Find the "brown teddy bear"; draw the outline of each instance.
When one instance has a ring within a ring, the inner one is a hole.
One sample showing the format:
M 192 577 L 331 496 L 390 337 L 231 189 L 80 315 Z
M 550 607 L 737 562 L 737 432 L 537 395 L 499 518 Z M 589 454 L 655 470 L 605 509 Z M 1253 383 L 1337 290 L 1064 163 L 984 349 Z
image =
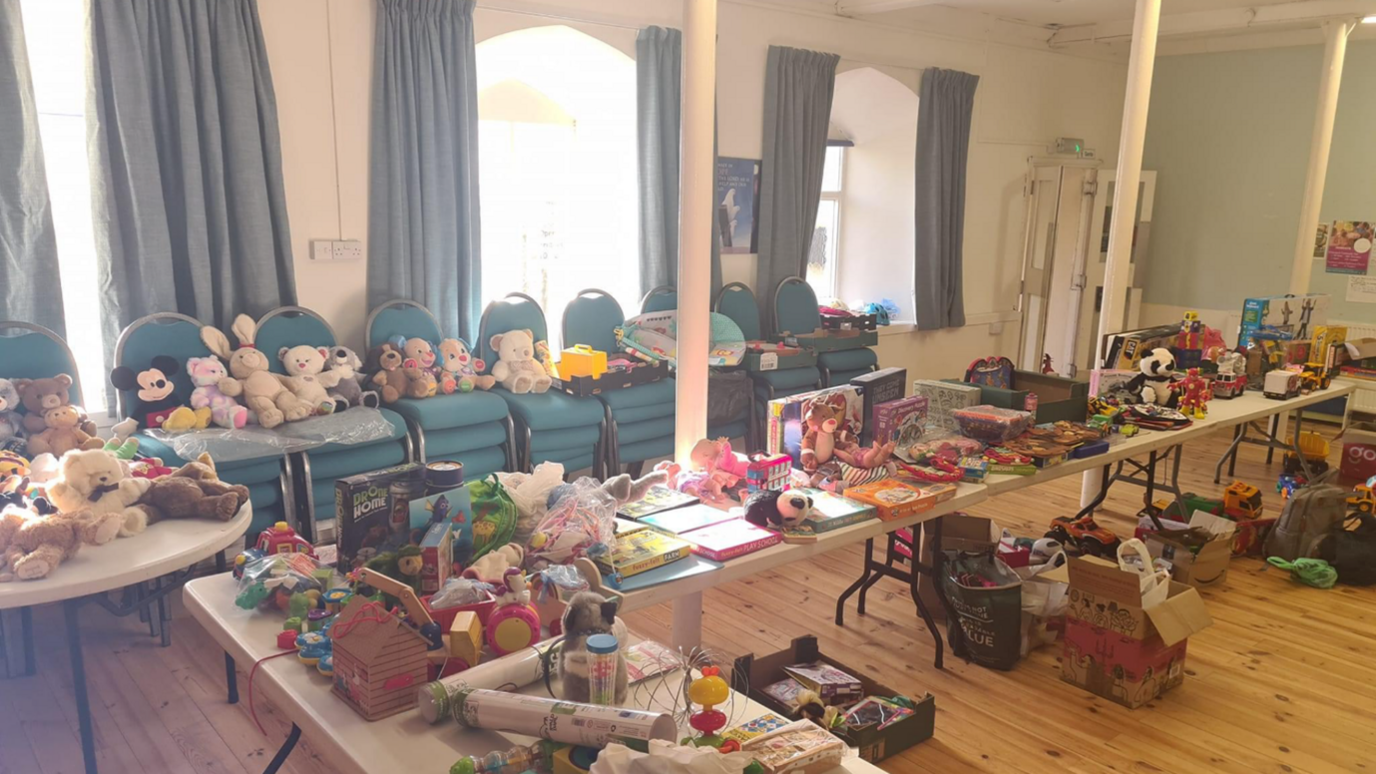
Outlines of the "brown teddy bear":
M 31 436 L 27 442 L 28 454 L 32 457 L 47 453 L 60 457 L 70 451 L 80 449 L 100 449 L 105 444 L 102 440 L 87 433 L 81 428 L 82 418 L 78 408 L 70 405 L 59 405 L 45 411 L 42 418 L 45 423 L 45 429 Z
M 27 413 L 24 419 L 25 429 L 31 433 L 43 432 L 48 426 L 44 417 L 46 411 L 62 406 L 70 405 L 69 389 L 73 383 L 72 377 L 66 374 L 59 374 L 51 378 L 25 379 L 14 380 L 14 385 L 19 393 L 21 401 Z M 85 433 L 92 436 L 97 434 L 96 425 L 78 408 L 80 419 L 79 428 Z
M 208 455 L 202 454 L 198 460 L 190 462 L 167 476 L 153 480 L 139 502 L 153 511 L 150 521 L 183 518 L 207 518 L 225 521 L 232 519 L 250 496 L 246 486 L 228 484 L 219 480 L 213 462 Z
M 404 354 L 390 343 L 386 343 L 372 349 L 369 354 L 369 370 L 374 371 L 370 381 L 378 387 L 384 403 L 394 403 L 402 398 L 423 398 L 431 393 L 431 387 L 437 384 L 433 376 L 426 373 L 418 367 L 403 367 Z
M 48 500 L 62 513 L 75 514 L 86 510 L 98 516 L 110 513 L 119 514 L 122 520 L 119 535 L 125 537 L 141 533 L 155 514 L 153 510 L 137 503 L 152 483 L 149 479 L 127 477 L 119 459 L 103 449 L 74 451 L 61 458 L 59 475 L 47 487 Z
M 0 515 L 0 582 L 39 579 L 47 576 L 64 560 L 72 557 L 83 544 L 102 545 L 115 539 L 122 525 L 121 516 L 113 513 L 97 515 L 87 511 L 49 516 L 41 516 L 30 510 L 9 506 Z

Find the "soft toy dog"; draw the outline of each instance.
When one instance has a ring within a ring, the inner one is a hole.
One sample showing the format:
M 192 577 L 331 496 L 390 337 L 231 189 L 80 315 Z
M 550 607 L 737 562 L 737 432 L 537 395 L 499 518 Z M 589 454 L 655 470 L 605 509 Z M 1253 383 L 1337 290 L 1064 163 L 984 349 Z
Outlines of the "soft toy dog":
M 1139 361 L 1139 374 L 1133 377 L 1126 385 L 1127 390 L 1138 397 L 1143 404 L 1155 404 L 1174 407 L 1177 395 L 1170 389 L 1174 372 L 1175 358 L 1169 349 L 1160 347 L 1154 349 Z
M 241 429 L 247 424 L 249 411 L 232 398 L 221 391 L 219 386 L 229 375 L 221 359 L 213 357 L 194 357 L 187 360 L 187 372 L 195 388 L 191 396 L 191 406 L 195 409 L 209 409 L 214 423 L 222 428 Z
M 439 349 L 442 360 L 442 369 L 448 375 L 457 390 L 465 393 L 475 389 L 488 390 L 498 382 L 494 376 L 480 374 L 487 366 L 482 359 L 473 357 L 468 346 L 463 340 L 450 338 L 440 341 Z
M 392 338 L 388 343 L 403 353 L 403 368 L 412 369 L 412 379 L 420 379 L 427 387 L 426 397 L 432 397 L 440 392 L 444 374 L 443 370 L 436 365 L 436 355 L 429 342 L 419 338 L 407 338 L 399 335 Z
M 490 346 L 498 356 L 498 361 L 492 366 L 491 375 L 513 394 L 534 393 L 544 393 L 550 388 L 552 381 L 547 372 L 535 358 L 535 347 L 532 330 L 524 329 L 493 335 L 490 340 Z
M 102 545 L 116 538 L 122 521 L 117 514 L 95 514 L 84 511 L 71 515 L 42 516 L 32 510 L 8 507 L 0 515 L 0 582 L 15 580 L 34 580 L 48 576 L 64 560 L 72 557 L 82 545 Z
M 179 518 L 207 518 L 223 521 L 231 520 L 249 498 L 249 491 L 244 485 L 231 485 L 220 481 L 209 455 L 202 455 L 201 459 L 190 462 L 169 475 L 153 480 L 138 502 L 150 510 L 150 521 Z
M 362 374 L 363 362 L 355 352 L 347 347 L 336 346 L 328 350 L 325 364 L 326 372 L 337 376 L 338 380 L 329 390 L 330 397 L 335 400 L 337 410 L 352 406 L 377 407 L 381 401 L 376 391 L 362 389 Z
M 47 496 L 61 513 L 72 515 L 88 509 L 93 515 L 117 514 L 121 517 L 120 536 L 128 536 L 140 533 L 146 528 L 152 513 L 148 508 L 136 504 L 151 485 L 148 479 L 127 477 L 120 461 L 108 452 L 98 449 L 72 452 L 61 458 L 59 476 L 48 484 Z
M 0 449 L 17 453 L 27 450 L 23 439 L 27 433 L 23 417 L 16 409 L 22 404 L 18 391 L 11 380 L 0 378 Z
M 88 434 L 81 429 L 81 419 L 79 411 L 76 407 L 68 405 L 60 405 L 45 411 L 46 430 L 31 435 L 28 440 L 28 453 L 31 458 L 46 453 L 59 457 L 75 449 L 101 449 L 104 444 L 103 440 Z
M 15 380 L 14 384 L 19 393 L 21 402 L 27 412 L 24 418 L 25 428 L 29 433 L 42 432 L 47 426 L 43 413 L 49 409 L 70 404 L 69 388 L 73 385 L 73 378 L 65 373 L 49 378 Z M 96 425 L 78 408 L 80 419 L 79 428 L 88 435 L 97 435 Z
M 280 347 L 278 356 L 286 371 L 285 384 L 301 401 L 315 407 L 315 413 L 321 415 L 333 413 L 336 408 L 335 400 L 328 395 L 327 388 L 336 386 L 341 377 L 337 372 L 323 373 L 329 353 L 326 348 L 299 345 L 292 347 Z
M 370 371 L 374 371 L 371 382 L 379 388 L 384 403 L 393 403 L 403 398 L 424 398 L 429 392 L 429 383 L 421 378 L 425 375 L 417 368 L 403 368 L 404 353 L 387 343 L 374 348 L 369 354 Z
M 231 349 L 228 339 L 222 332 L 208 326 L 201 327 L 201 338 L 211 352 L 229 363 L 231 377 L 221 381 L 219 388 L 227 396 L 241 398 L 244 405 L 256 415 L 259 424 L 265 428 L 273 428 L 285 421 L 297 421 L 311 416 L 313 407 L 297 398 L 281 379 L 269 371 L 268 356 L 253 346 L 256 324 L 246 315 L 241 314 L 235 320 L 231 328 L 240 342 L 238 349 Z

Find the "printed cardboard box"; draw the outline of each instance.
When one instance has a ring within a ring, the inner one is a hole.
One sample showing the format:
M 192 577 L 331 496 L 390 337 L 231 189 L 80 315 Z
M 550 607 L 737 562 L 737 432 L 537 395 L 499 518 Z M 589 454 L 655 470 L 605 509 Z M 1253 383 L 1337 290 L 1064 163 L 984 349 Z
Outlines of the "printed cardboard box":
M 1202 511 L 1195 511 L 1189 522 L 1189 527 L 1202 529 L 1210 533 L 1212 538 L 1195 553 L 1188 546 L 1168 533 L 1149 532 L 1143 540 L 1153 558 L 1162 558 L 1171 563 L 1171 572 L 1173 580 L 1196 587 L 1215 584 L 1224 580 L 1233 551 L 1233 547 L 1238 525 L 1234 521 Z
M 1369 478 L 1376 475 L 1376 423 L 1369 422 L 1353 421 L 1341 436 L 1343 443 L 1340 472 L 1342 478 L 1346 481 L 1365 483 Z
M 1262 334 L 1270 338 L 1309 340 L 1317 326 L 1326 325 L 1331 297 L 1327 294 L 1308 294 L 1301 296 L 1279 296 L 1245 299 L 1237 344 L 1243 348 L 1250 343 L 1255 335 Z
M 906 368 L 889 367 L 866 373 L 851 379 L 850 384 L 861 391 L 863 426 L 860 435 L 860 443 L 865 446 L 870 445 L 874 439 L 878 417 L 876 408 L 880 404 L 905 398 L 907 374 Z
M 767 454 L 787 454 L 793 458 L 795 467 L 801 467 L 801 442 L 805 431 L 804 422 L 804 413 L 810 401 L 826 399 L 838 410 L 838 419 L 842 420 L 841 428 L 855 436 L 859 435 L 864 426 L 863 403 L 859 389 L 850 385 L 846 385 L 781 398 L 770 401 L 767 407 Z
M 927 397 L 929 402 L 928 407 L 928 422 L 929 426 L 955 433 L 959 433 L 959 427 L 952 413 L 953 411 L 978 405 L 981 400 L 981 391 L 979 387 L 962 383 L 925 380 L 914 380 L 912 390 L 913 394 Z
M 1171 580 L 1168 597 L 1150 609 L 1142 609 L 1138 575 L 1120 570 L 1115 563 L 1093 557 L 1071 558 L 1065 566 L 1041 575 L 1047 580 L 1069 582 L 1065 653 L 1062 662 L 1062 679 L 1130 708 L 1141 706 L 1182 681 L 1187 637 L 1213 624 L 1197 590 L 1185 584 Z

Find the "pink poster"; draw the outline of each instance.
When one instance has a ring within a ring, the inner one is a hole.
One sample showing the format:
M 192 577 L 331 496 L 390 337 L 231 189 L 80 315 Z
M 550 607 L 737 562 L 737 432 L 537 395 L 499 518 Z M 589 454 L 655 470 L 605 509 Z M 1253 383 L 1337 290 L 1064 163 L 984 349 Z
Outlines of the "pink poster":
M 1355 221 L 1334 221 L 1329 237 L 1326 254 L 1326 272 L 1331 273 L 1363 275 L 1367 274 L 1371 249 L 1373 242 L 1373 228 L 1371 223 Z

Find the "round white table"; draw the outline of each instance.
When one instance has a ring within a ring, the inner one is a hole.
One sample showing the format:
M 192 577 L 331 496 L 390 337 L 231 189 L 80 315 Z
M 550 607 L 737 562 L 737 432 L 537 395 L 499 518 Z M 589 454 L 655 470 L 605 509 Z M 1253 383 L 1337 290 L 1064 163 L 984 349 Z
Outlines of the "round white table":
M 21 608 L 26 668 L 26 674 L 34 672 L 30 606 L 62 601 L 64 612 L 86 773 L 95 774 L 97 770 L 77 612 L 84 603 L 94 599 L 116 615 L 125 615 L 158 603 L 158 613 L 149 611 L 150 629 L 155 615 L 161 622 L 164 646 L 169 641 L 165 597 L 186 578 L 176 578 L 164 585 L 162 578 L 215 556 L 224 570 L 223 551 L 241 543 L 252 521 L 251 505 L 246 503 L 235 517 L 225 522 L 191 519 L 165 521 L 151 525 L 142 535 L 118 539 L 101 547 L 85 547 L 63 563 L 49 577 L 33 581 L 16 580 L 0 584 L 0 611 Z M 134 605 L 122 608 L 104 597 L 105 592 L 129 587 L 139 588 Z M 157 578 L 159 586 L 145 597 L 143 584 Z

